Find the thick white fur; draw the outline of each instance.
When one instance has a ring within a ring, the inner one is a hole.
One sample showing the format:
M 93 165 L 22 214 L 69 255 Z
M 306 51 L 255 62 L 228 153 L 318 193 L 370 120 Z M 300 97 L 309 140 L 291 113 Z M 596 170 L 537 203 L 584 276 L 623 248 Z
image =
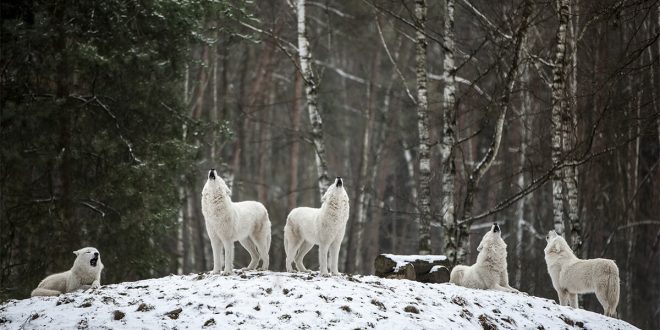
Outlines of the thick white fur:
M 577 258 L 564 238 L 560 236 L 554 231 L 550 231 L 546 237 L 547 245 L 544 250 L 547 267 L 553 286 L 557 292 L 560 304 L 578 308 L 577 294 L 590 293 L 595 293 L 604 310 L 605 315 L 615 317 L 618 303 L 620 286 L 618 268 L 613 260 L 597 258 L 584 260 Z
M 238 241 L 250 253 L 251 261 L 246 269 L 251 270 L 257 268 L 260 259 L 263 263 L 260 269 L 267 270 L 269 266 L 269 252 L 271 241 L 271 225 L 265 205 L 255 201 L 231 202 L 230 191 L 225 182 L 215 171 L 211 170 L 202 192 L 202 212 L 205 218 L 206 227 L 212 245 L 214 264 L 213 273 L 225 275 L 233 274 L 234 242 Z
M 31 296 L 55 296 L 81 289 L 85 290 L 89 288 L 96 288 L 100 286 L 100 280 L 101 272 L 104 267 L 102 263 L 97 249 L 91 247 L 88 247 L 72 252 L 77 256 L 72 268 L 67 271 L 50 275 L 40 282 L 37 288 L 32 291 Z M 90 265 L 90 260 L 95 257 L 95 252 L 98 257 L 96 266 Z
M 458 265 L 453 268 L 450 277 L 450 282 L 462 286 L 470 288 L 496 290 L 508 292 L 520 292 L 509 286 L 508 280 L 506 244 L 502 238 L 500 228 L 495 224 L 491 228 L 483 237 L 477 249 L 479 252 L 476 263 L 472 266 Z
M 296 262 L 296 268 L 300 271 L 308 271 L 303 264 L 303 258 L 314 245 L 319 245 L 319 253 L 320 275 L 328 276 L 328 265 L 333 275 L 338 275 L 338 256 L 349 215 L 349 200 L 341 179 L 337 178 L 334 184 L 330 186 L 322 198 L 322 208 L 299 207 L 294 209 L 289 213 L 284 230 L 284 242 L 286 254 L 286 270 L 293 273 L 292 262 Z

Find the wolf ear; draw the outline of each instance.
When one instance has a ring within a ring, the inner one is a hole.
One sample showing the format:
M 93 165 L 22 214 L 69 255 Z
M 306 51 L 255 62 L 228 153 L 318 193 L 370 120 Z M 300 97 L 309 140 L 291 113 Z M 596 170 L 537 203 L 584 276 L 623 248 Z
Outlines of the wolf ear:
M 477 252 L 481 252 L 483 248 L 483 239 L 482 242 L 481 241 L 477 248 Z
M 77 251 L 73 251 L 73 255 L 74 253 L 77 257 L 80 253 L 80 250 L 75 250 Z

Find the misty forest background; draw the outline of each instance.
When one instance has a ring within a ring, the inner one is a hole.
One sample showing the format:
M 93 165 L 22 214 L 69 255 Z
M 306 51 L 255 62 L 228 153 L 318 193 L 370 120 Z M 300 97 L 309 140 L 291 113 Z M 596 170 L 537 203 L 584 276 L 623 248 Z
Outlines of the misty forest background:
M 453 262 L 473 263 L 481 236 L 495 220 L 503 225 L 511 285 L 532 295 L 557 299 L 543 260 L 544 234 L 552 228 L 562 231 L 580 256 L 613 258 L 621 269 L 620 317 L 644 329 L 660 329 L 660 99 L 660 6 L 658 0 L 526 0 L 492 1 L 483 0 L 241 1 L 110 0 L 106 1 L 2 1 L 0 76 L 0 299 L 25 298 L 45 275 L 70 268 L 74 257 L 70 252 L 84 246 L 99 247 L 105 266 L 103 284 L 176 274 L 210 271 L 213 259 L 201 212 L 200 196 L 209 168 L 217 168 L 232 188 L 234 200 L 257 200 L 267 205 L 272 223 L 271 270 L 284 270 L 283 228 L 288 211 L 297 206 L 319 206 L 320 194 L 334 176 L 343 176 L 351 201 L 351 214 L 340 258 L 341 272 L 371 275 L 376 254 L 447 254 Z M 586 309 L 603 312 L 593 294 L 581 301 Z M 249 255 L 239 247 L 235 267 L 246 266 Z M 309 267 L 318 267 L 315 249 L 306 259 Z

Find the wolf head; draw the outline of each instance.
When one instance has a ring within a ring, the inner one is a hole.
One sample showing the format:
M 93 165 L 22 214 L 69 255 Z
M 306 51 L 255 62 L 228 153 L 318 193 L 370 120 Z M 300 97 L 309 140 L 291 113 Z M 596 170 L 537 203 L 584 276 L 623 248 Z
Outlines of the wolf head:
M 347 194 L 345 190 L 343 185 L 343 181 L 341 177 L 336 177 L 336 178 L 335 182 L 331 185 L 330 185 L 321 199 L 321 202 L 324 203 L 330 199 L 330 198 L 341 197 L 346 196 L 346 200 L 347 198 Z
M 86 247 L 79 250 L 72 252 L 77 256 L 73 266 L 78 267 L 85 269 L 93 269 L 97 267 L 102 267 L 99 251 L 95 248 L 91 247 Z
M 564 238 L 558 234 L 554 230 L 550 230 L 546 236 L 547 244 L 543 252 L 547 255 L 554 254 L 558 255 L 569 254 L 573 254 L 572 250 Z
M 494 223 L 489 231 L 485 234 L 477 248 L 480 253 L 484 247 L 495 246 L 502 246 L 506 249 L 506 244 L 501 236 L 501 230 L 498 224 Z
M 229 196 L 231 195 L 231 191 L 228 187 L 224 180 L 220 177 L 215 169 L 211 169 L 208 173 L 207 181 L 203 189 L 203 194 L 207 194 L 207 193 L 224 195 Z

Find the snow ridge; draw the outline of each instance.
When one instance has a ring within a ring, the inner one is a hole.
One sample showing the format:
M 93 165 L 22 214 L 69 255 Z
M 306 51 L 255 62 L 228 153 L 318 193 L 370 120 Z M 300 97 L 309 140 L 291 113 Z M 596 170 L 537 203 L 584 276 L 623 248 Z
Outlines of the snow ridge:
M 628 323 L 591 312 L 558 305 L 550 300 L 519 294 L 467 289 L 449 284 L 426 284 L 412 281 L 384 279 L 372 276 L 356 276 L 344 275 L 326 278 L 312 273 L 240 272 L 236 275 L 226 276 L 204 274 L 172 275 L 162 278 L 107 285 L 95 290 L 80 291 L 55 297 L 38 297 L 21 300 L 12 300 L 0 305 L 0 327 L 9 329 L 114 328 L 183 328 L 270 329 L 294 328 L 303 329 L 371 329 L 480 329 L 484 328 L 505 329 L 536 328 L 542 329 L 571 328 L 602 329 L 637 329 Z

